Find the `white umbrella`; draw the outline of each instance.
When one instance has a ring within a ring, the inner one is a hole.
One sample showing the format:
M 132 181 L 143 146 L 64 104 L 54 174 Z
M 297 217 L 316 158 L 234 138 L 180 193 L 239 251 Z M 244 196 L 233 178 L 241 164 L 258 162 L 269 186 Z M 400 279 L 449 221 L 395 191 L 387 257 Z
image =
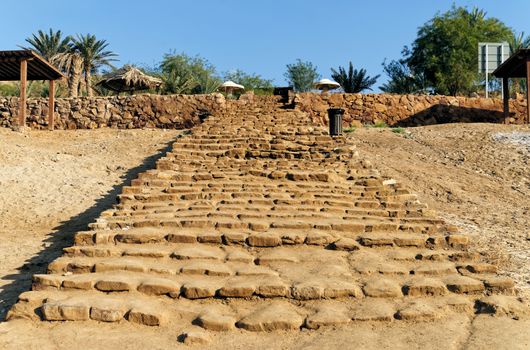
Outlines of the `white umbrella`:
M 237 84 L 232 81 L 226 81 L 218 88 L 221 90 L 222 90 L 229 95 L 236 91 L 242 91 L 245 89 L 243 85 Z
M 323 91 L 324 92 L 335 89 L 340 87 L 340 84 L 336 82 L 329 79 L 323 79 L 318 82 L 314 84 L 315 88 L 316 88 Z

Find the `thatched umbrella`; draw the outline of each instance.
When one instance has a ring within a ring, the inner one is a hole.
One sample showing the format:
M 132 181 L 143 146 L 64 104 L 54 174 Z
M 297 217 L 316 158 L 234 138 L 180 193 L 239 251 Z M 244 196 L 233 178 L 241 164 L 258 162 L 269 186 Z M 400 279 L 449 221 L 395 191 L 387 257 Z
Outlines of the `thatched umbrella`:
M 146 90 L 159 87 L 162 83 L 162 80 L 148 75 L 133 66 L 127 65 L 113 72 L 108 75 L 96 85 L 100 85 L 105 88 L 118 92 L 118 93 L 126 91 L 133 92 L 139 90 Z
M 317 89 L 322 90 L 322 92 L 327 92 L 328 90 L 332 90 L 340 87 L 340 84 L 336 82 L 329 79 L 323 79 L 318 82 L 314 84 Z

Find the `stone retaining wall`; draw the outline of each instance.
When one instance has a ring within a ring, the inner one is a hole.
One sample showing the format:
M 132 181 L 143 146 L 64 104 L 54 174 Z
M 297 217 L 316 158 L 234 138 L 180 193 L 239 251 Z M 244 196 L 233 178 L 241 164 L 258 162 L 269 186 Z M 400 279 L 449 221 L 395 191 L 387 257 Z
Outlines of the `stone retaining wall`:
M 510 101 L 512 115 L 505 121 L 502 111 L 502 100 L 498 99 L 434 96 L 371 94 L 330 94 L 302 93 L 295 96 L 295 107 L 310 114 L 315 122 L 327 124 L 327 109 L 331 107 L 340 107 L 345 109 L 344 125 L 356 125 L 383 122 L 391 126 L 410 126 L 454 122 L 489 122 L 519 124 L 524 123 L 526 116 L 526 101 L 522 99 Z M 236 109 L 242 105 L 252 103 L 260 99 L 278 100 L 275 97 L 244 95 L 237 101 L 226 101 L 222 94 L 200 95 L 174 95 L 164 96 L 143 94 L 145 95 L 103 97 L 59 98 L 56 101 L 55 129 L 89 129 L 105 127 L 122 128 L 189 128 L 200 122 L 200 115 L 224 109 Z M 27 125 L 35 129 L 47 129 L 48 100 L 44 99 L 29 99 Z M 0 98 L 0 126 L 11 127 L 15 125 L 18 114 L 18 98 Z
M 199 123 L 201 113 L 211 112 L 225 107 L 225 100 L 222 94 L 202 95 L 175 95 L 165 96 L 144 94 L 146 95 L 82 98 L 60 98 L 56 99 L 55 129 L 90 129 L 106 127 L 133 129 L 148 127 L 181 129 L 191 127 Z M 42 99 L 32 99 L 28 100 L 27 117 L 27 125 L 35 129 L 47 129 L 48 99 Z M 16 125 L 18 113 L 18 98 L 0 98 L 0 126 L 9 127 Z
M 517 124 L 523 124 L 526 117 L 526 101 L 522 99 L 510 101 L 510 116 L 506 121 L 502 113 L 503 103 L 501 99 L 416 95 L 364 94 L 325 94 L 304 93 L 295 95 L 295 103 L 298 108 L 313 115 L 314 120 L 326 124 L 327 122 L 327 109 L 331 107 L 339 107 L 345 109 L 344 121 L 345 125 L 371 124 L 377 122 L 383 122 L 391 126 L 408 126 L 425 125 L 454 122 L 487 122 Z

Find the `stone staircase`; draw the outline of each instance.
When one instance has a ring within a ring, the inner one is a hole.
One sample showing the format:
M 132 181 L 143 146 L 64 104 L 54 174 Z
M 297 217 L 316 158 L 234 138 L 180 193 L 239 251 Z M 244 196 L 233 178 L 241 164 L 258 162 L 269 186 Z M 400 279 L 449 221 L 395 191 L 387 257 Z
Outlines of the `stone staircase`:
M 468 249 L 469 239 L 438 218 L 410 192 L 392 180 L 385 180 L 368 162 L 360 157 L 346 137 L 330 137 L 325 129 L 312 124 L 306 113 L 282 108 L 276 100 L 256 98 L 254 103 L 240 106 L 237 113 L 218 113 L 176 141 L 171 152 L 159 160 L 156 168 L 143 173 L 122 191 L 117 205 L 102 214 L 89 231 L 76 233 L 75 245 L 64 250 L 64 255 L 49 265 L 47 274 L 34 276 L 32 290 L 21 294 L 19 301 L 8 314 L 8 319 L 23 317 L 48 321 L 75 321 L 134 322 L 150 326 L 165 326 L 179 322 L 215 331 L 240 328 L 252 331 L 310 328 L 371 320 L 420 320 L 444 317 L 452 313 L 498 313 L 511 315 L 526 309 L 516 300 L 513 280 L 498 275 L 495 266 L 483 262 L 479 254 Z

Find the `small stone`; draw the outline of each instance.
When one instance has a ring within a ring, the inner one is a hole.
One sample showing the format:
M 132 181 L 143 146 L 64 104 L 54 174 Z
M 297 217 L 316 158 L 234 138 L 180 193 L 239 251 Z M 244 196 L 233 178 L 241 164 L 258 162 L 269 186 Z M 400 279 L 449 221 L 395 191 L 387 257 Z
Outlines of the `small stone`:
M 211 342 L 211 338 L 209 334 L 199 328 L 198 330 L 194 329 L 195 330 L 189 330 L 182 333 L 178 338 L 179 341 L 187 345 L 206 345 L 210 343 Z
M 333 243 L 333 248 L 336 250 L 346 251 L 350 251 L 359 250 L 359 245 L 356 240 L 348 238 L 342 238 L 337 241 Z
M 453 234 L 446 237 L 447 242 L 451 247 L 456 248 L 465 248 L 468 246 L 469 242 L 469 237 L 462 235 Z

